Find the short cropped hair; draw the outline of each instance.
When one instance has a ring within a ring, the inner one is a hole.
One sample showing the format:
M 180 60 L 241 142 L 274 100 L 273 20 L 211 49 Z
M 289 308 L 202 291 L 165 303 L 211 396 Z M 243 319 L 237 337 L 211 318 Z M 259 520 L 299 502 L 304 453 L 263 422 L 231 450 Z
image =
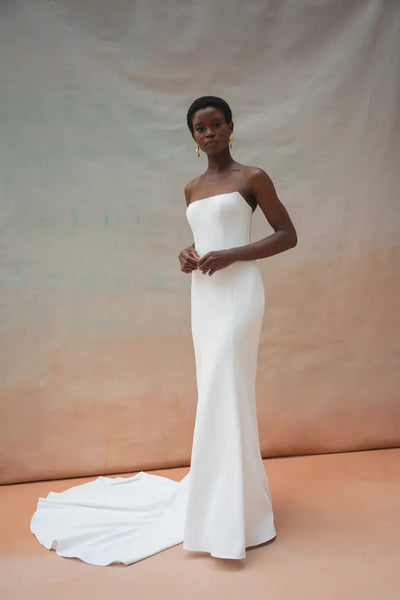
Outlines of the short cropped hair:
M 232 112 L 230 107 L 226 101 L 221 98 L 213 96 L 205 96 L 195 99 L 188 110 L 187 115 L 187 124 L 190 131 L 193 135 L 194 130 L 193 127 L 193 118 L 196 111 L 206 108 L 210 107 L 214 107 L 221 111 L 223 114 L 227 123 L 232 122 Z

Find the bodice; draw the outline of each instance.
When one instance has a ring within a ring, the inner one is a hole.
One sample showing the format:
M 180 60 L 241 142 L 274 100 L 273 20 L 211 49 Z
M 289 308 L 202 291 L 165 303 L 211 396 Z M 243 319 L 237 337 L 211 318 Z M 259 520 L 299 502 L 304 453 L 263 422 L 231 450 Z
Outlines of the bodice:
M 250 243 L 252 208 L 237 190 L 204 198 L 190 203 L 187 209 L 186 215 L 193 234 L 196 251 L 200 257 L 209 251 L 218 250 L 241 246 Z

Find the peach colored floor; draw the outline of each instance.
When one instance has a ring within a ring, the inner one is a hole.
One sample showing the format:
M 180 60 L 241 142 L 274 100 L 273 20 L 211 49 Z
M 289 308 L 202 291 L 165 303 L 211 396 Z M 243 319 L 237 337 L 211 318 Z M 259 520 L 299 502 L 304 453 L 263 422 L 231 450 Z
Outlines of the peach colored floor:
M 224 598 L 247 600 L 400 600 L 400 448 L 345 453 L 276 458 L 264 460 L 271 487 L 277 536 L 273 542 L 248 550 L 245 560 L 239 561 L 215 559 L 206 554 L 185 552 L 180 545 L 128 566 L 95 567 L 74 559 L 65 559 L 43 548 L 29 530 L 29 522 L 39 496 L 45 496 L 50 491 L 59 491 L 94 477 L 1 486 L 0 491 L 1 528 L 0 551 L 0 598 L 4 600 L 41 599 L 108 600 L 129 598 L 141 600 L 167 599 L 210 600 Z M 154 472 L 179 480 L 188 471 L 187 467 Z

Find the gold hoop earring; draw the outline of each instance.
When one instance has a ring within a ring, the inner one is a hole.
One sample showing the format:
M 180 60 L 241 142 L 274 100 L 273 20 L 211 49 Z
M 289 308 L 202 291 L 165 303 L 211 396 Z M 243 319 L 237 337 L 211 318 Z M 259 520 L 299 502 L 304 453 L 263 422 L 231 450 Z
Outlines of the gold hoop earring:
M 197 143 L 195 150 L 197 154 L 198 157 L 200 157 L 199 146 Z
M 233 134 L 232 133 L 230 134 L 229 143 L 230 149 L 232 149 L 234 140 Z

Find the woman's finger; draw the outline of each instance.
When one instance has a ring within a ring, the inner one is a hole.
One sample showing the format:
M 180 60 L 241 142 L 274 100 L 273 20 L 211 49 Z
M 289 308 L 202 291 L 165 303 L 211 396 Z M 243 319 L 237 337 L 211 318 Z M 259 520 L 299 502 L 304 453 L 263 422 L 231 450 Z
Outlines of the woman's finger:
M 199 266 L 200 266 L 207 262 L 207 261 L 210 257 L 211 253 L 206 253 L 200 258 L 198 262 Z

